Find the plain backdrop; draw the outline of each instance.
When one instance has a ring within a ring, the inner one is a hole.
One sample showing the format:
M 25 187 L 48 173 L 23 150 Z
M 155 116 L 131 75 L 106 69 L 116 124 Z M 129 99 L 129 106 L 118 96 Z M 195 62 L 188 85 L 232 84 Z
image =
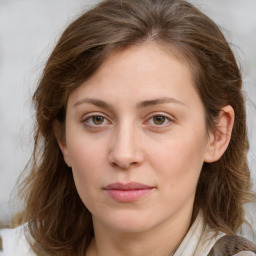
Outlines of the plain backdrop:
M 67 25 L 86 9 L 95 4 L 98 1 L 82 0 L 0 0 L 0 220 L 7 221 L 11 218 L 12 213 L 16 211 L 18 203 L 14 187 L 18 177 L 29 159 L 33 145 L 33 124 L 34 112 L 31 102 L 31 97 L 38 81 L 46 60 L 61 33 Z M 193 2 L 219 25 L 231 44 L 241 66 L 244 78 L 244 91 L 247 101 L 248 123 L 249 138 L 251 146 L 248 158 L 254 182 L 254 190 L 256 190 L 256 105 L 256 0 L 194 0 Z

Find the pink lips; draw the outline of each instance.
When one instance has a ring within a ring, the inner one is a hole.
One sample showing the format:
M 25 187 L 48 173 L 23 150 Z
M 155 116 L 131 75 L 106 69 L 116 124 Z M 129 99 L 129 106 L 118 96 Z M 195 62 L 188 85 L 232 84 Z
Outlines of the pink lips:
M 154 188 L 154 187 L 135 182 L 131 182 L 126 184 L 118 183 L 114 183 L 104 187 L 104 189 L 108 194 L 111 198 L 119 202 L 131 202 L 137 200 L 143 196 L 151 192 Z

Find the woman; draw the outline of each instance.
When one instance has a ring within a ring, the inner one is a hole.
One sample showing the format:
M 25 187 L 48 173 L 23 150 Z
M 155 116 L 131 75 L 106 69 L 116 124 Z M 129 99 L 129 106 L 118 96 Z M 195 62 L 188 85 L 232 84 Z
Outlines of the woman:
M 247 139 L 244 100 L 241 91 L 241 75 L 234 56 L 226 40 L 216 25 L 207 17 L 186 1 L 172 0 L 106 0 L 74 21 L 64 32 L 46 64 L 42 78 L 34 95 L 37 118 L 33 159 L 30 173 L 21 186 L 21 193 L 26 204 L 24 212 L 24 225 L 17 229 L 15 235 L 9 235 L 7 243 L 16 238 L 20 231 L 26 235 L 18 239 L 17 252 L 26 255 L 196 255 L 255 255 L 255 246 L 247 240 L 234 235 L 244 220 L 243 204 L 253 200 L 249 172 L 246 159 L 248 146 Z M 3 246 L 7 255 L 14 255 L 11 246 Z

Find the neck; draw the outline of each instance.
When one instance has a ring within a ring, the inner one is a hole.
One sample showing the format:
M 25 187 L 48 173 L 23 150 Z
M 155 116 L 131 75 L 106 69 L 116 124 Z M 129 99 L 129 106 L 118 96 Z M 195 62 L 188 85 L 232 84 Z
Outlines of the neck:
M 129 255 L 138 256 L 145 255 L 150 256 L 154 256 L 156 255 L 161 256 L 172 255 L 175 251 L 183 239 L 187 232 L 190 226 L 191 222 L 191 215 L 187 216 L 182 216 L 182 215 L 171 221 L 166 221 L 151 229 L 143 232 L 129 233 L 112 230 L 105 226 L 94 221 L 94 226 L 95 236 L 90 245 L 87 252 L 86 256 L 101 256 L 110 255 L 131 256 Z

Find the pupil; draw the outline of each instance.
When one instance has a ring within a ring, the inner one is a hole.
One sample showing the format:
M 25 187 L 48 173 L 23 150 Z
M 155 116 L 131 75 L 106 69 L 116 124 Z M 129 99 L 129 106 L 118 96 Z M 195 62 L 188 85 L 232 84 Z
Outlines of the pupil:
M 157 125 L 162 124 L 163 124 L 165 120 L 165 117 L 161 116 L 157 116 L 153 118 L 155 119 L 154 120 L 155 124 L 159 124 Z
M 103 117 L 99 116 L 95 116 L 93 119 L 93 122 L 96 124 L 102 124 L 103 122 Z

